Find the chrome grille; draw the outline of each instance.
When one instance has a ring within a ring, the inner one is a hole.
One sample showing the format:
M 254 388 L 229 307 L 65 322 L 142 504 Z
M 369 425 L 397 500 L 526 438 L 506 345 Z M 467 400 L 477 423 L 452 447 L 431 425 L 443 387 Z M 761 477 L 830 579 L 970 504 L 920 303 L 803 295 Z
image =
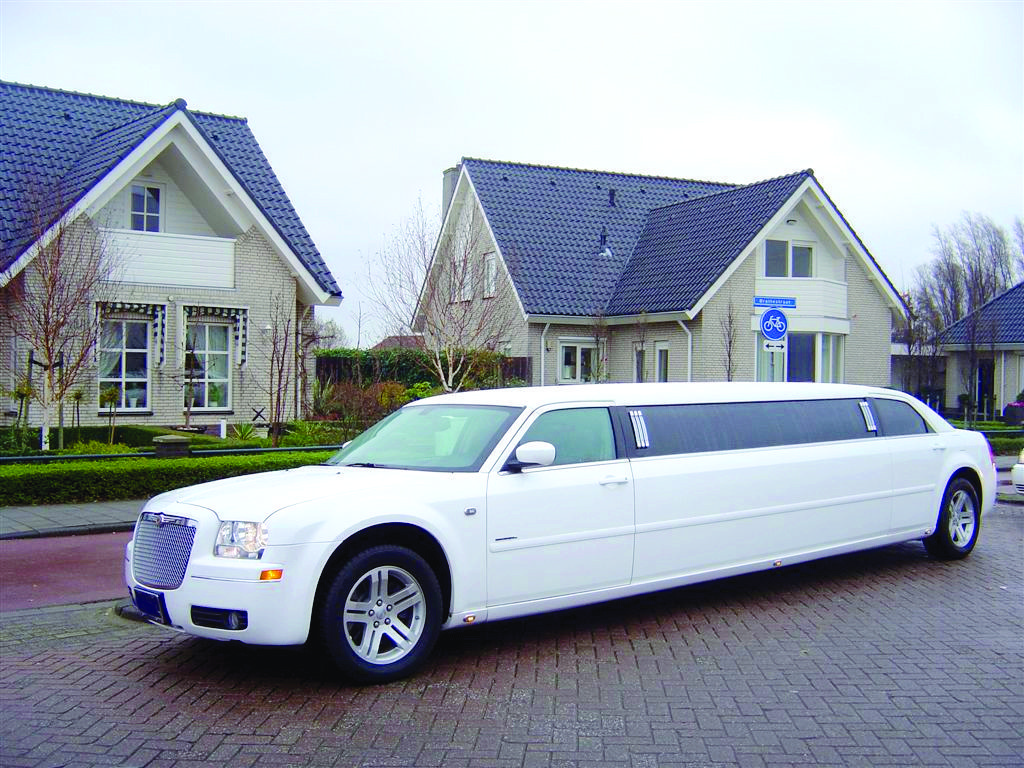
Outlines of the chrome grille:
M 195 522 L 186 518 L 149 512 L 143 512 L 137 525 L 134 537 L 132 566 L 135 579 L 146 586 L 163 589 L 177 589 L 182 583 L 192 548 L 195 532 Z

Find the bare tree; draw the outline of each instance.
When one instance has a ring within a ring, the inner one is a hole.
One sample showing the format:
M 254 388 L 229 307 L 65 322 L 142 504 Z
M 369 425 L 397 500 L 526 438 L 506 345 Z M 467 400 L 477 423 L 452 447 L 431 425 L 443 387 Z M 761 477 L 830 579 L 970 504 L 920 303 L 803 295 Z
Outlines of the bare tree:
M 739 322 L 733 302 L 730 297 L 725 316 L 720 319 L 719 323 L 723 346 L 723 359 L 726 381 L 733 381 L 735 374 L 737 362 L 737 342 L 739 330 Z
M 1019 216 L 1014 223 L 1013 232 L 1014 242 L 1016 249 L 1016 265 L 1018 274 L 1024 276 L 1024 221 Z
M 423 209 L 422 200 L 418 200 L 417 205 L 412 215 L 401 224 L 369 267 L 368 292 L 375 304 L 375 311 L 386 335 L 405 335 L 413 333 L 413 323 L 424 282 L 431 264 L 432 251 L 437 237 L 437 226 L 430 223 Z M 362 311 L 360 306 L 360 327 L 362 319 Z
M 379 276 L 374 277 L 385 294 L 379 301 L 387 306 L 380 309 L 391 317 L 393 329 L 408 329 L 423 335 L 431 371 L 436 374 L 444 391 L 458 391 L 474 372 L 477 361 L 473 353 L 478 350 L 497 351 L 502 341 L 507 339 L 518 315 L 510 280 L 502 273 L 497 252 L 489 247 L 481 215 L 474 205 L 467 211 L 453 212 L 453 220 L 431 250 L 430 230 L 421 209 L 399 233 L 390 250 L 391 258 L 381 259 Z M 414 293 L 412 312 L 403 316 Z
M 295 387 L 295 401 L 302 404 L 302 413 L 307 414 L 313 410 L 311 400 L 316 372 L 315 367 L 315 350 L 325 348 L 335 348 L 348 346 L 345 332 L 334 320 L 317 317 L 313 307 L 306 306 L 299 318 L 299 329 L 297 341 L 297 349 Z
M 901 316 L 895 329 L 895 341 L 906 344 L 908 362 L 906 387 L 913 393 L 930 403 L 942 387 L 940 379 L 941 363 L 940 333 L 943 327 L 941 319 L 935 306 L 929 302 L 929 296 L 914 287 L 903 296 L 908 312 L 905 318 Z
M 273 447 L 278 447 L 280 441 L 282 428 L 285 419 L 289 392 L 295 371 L 296 353 L 294 334 L 294 313 L 280 295 L 273 295 L 271 305 L 271 314 L 267 353 L 269 358 L 267 388 L 270 400 L 270 433 Z
M 580 376 L 582 381 L 597 383 L 608 379 L 608 369 L 607 352 L 610 330 L 603 306 L 599 306 L 592 315 L 592 320 L 590 324 L 590 334 L 594 340 L 595 347 L 590 369 L 589 379 L 584 379 L 583 358 L 578 362 L 581 367 Z
M 984 324 L 980 309 L 988 302 L 1005 291 L 1023 276 L 1021 261 L 1004 229 L 982 214 L 964 213 L 960 221 L 943 230 L 935 227 L 934 260 L 918 270 L 911 301 L 917 310 L 917 321 L 922 324 L 915 334 L 935 336 L 962 319 L 965 342 L 966 364 L 962 369 L 966 411 L 965 417 L 970 423 L 976 411 L 978 372 L 982 349 L 993 343 L 998 329 Z
M 34 244 L 29 248 L 26 266 L 16 273 L 13 267 L 0 276 L 0 315 L 16 341 L 29 352 L 31 362 L 25 374 L 34 381 L 37 367 L 41 379 L 32 390 L 42 412 L 40 445 L 43 450 L 49 450 L 49 430 L 62 403 L 87 372 L 93 371 L 99 326 L 96 304 L 108 298 L 118 265 L 106 246 L 103 237 L 88 217 L 82 215 L 71 221 L 63 218 L 52 224 L 49 215 L 60 207 L 52 197 L 33 190 L 24 200 L 32 220 Z

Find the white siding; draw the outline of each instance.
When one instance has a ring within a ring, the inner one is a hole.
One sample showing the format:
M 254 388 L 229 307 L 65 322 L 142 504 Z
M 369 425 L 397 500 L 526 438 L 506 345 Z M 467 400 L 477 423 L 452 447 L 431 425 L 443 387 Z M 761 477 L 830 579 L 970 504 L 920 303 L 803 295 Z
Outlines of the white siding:
M 113 197 L 96 218 L 97 223 L 104 227 L 115 229 L 130 227 L 130 190 L 133 183 L 157 185 L 162 189 L 161 216 L 160 233 L 170 233 L 209 236 L 216 236 L 215 232 L 203 216 L 165 170 L 158 160 L 148 166 L 144 172 Z
M 803 315 L 821 318 L 829 317 L 834 318 L 847 319 L 847 283 L 813 278 L 769 278 L 759 277 L 755 282 L 755 293 L 759 296 L 786 297 L 796 299 L 796 310 L 785 309 L 787 315 Z
M 158 233 L 148 233 L 125 230 L 111 230 L 106 233 L 111 251 L 122 264 L 120 280 L 126 283 L 221 288 L 235 287 L 234 239 Z

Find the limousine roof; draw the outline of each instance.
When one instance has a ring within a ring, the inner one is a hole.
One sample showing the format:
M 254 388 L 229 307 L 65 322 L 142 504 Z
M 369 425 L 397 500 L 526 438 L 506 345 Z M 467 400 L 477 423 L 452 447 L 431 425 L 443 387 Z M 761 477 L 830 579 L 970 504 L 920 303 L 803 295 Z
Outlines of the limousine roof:
M 793 383 L 709 382 L 695 383 L 617 383 L 566 385 L 479 390 L 441 395 L 413 403 L 446 403 L 507 405 L 531 408 L 560 403 L 603 403 L 622 406 L 668 404 L 860 398 L 886 396 L 911 401 L 910 397 L 899 391 L 875 387 L 841 384 Z

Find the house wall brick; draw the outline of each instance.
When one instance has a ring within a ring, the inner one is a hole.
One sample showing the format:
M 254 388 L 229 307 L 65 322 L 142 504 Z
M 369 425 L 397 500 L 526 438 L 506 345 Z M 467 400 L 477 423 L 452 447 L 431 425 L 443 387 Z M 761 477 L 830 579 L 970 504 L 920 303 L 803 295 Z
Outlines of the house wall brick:
M 892 314 L 879 289 L 869 276 L 859 259 L 847 257 L 847 278 L 848 304 L 850 315 L 850 333 L 846 340 L 845 361 L 845 383 L 881 386 L 889 386 L 891 377 L 890 355 L 891 350 Z
M 118 229 L 130 229 L 131 184 L 148 184 L 158 186 L 163 192 L 161 224 L 161 232 L 214 237 L 216 233 L 199 210 L 193 204 L 166 170 L 160 161 L 156 160 L 148 165 L 146 169 L 112 198 L 96 215 L 95 220 L 100 226 Z
M 164 285 L 114 284 L 101 297 L 109 301 L 166 307 L 163 341 L 163 363 L 151 336 L 149 409 L 145 412 L 119 412 L 116 417 L 117 424 L 142 424 L 179 425 L 184 423 L 184 306 L 215 307 L 245 310 L 246 360 L 240 365 L 234 346 L 230 357 L 231 407 L 226 410 L 192 410 L 192 425 L 215 426 L 223 419 L 229 423 L 252 422 L 255 408 L 263 408 L 264 417 L 270 417 L 269 363 L 272 349 L 270 327 L 288 328 L 290 354 L 294 354 L 297 317 L 306 308 L 297 298 L 295 279 L 264 237 L 253 227 L 237 239 L 235 245 L 235 289 L 213 289 Z M 81 377 L 79 385 L 85 393 L 81 410 L 81 424 L 86 425 L 107 424 L 108 414 L 98 406 L 99 391 L 97 370 L 94 366 Z M 12 388 L 17 371 L 8 361 L 19 358 L 12 348 L 10 328 L 0 333 L 5 367 L 0 373 L 0 381 L 5 390 Z M 293 419 L 297 412 L 294 368 L 290 364 L 284 419 Z M 152 321 L 152 316 L 138 311 L 121 310 L 110 314 L 112 318 Z M 12 423 L 12 401 L 8 400 L 0 417 L 4 424 Z M 234 326 L 233 320 L 207 316 L 208 321 Z M 31 410 L 32 424 L 38 425 L 39 407 L 34 405 Z M 31 263 L 25 271 L 25 279 L 36 279 Z M 65 408 L 65 424 L 71 423 L 70 407 Z
M 756 358 L 757 336 L 751 329 L 751 323 L 757 260 L 751 251 L 745 257 L 732 275 L 714 296 L 706 304 L 691 325 L 694 336 L 694 381 L 723 381 L 727 379 L 726 359 L 728 346 L 724 325 L 731 314 L 734 328 L 733 339 L 731 343 L 734 366 L 732 379 L 739 381 L 753 381 L 756 373 Z

